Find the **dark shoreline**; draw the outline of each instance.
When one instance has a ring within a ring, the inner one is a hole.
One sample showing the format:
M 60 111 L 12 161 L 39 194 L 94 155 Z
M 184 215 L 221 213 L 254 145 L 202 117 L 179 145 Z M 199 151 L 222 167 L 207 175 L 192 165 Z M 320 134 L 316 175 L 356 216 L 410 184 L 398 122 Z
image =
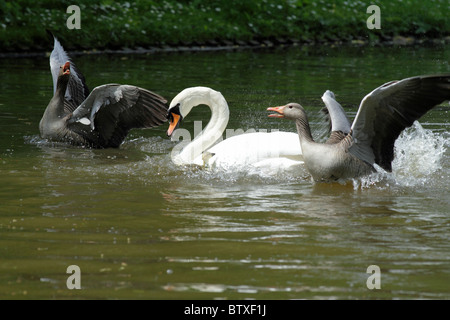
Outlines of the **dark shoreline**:
M 443 45 L 450 44 L 450 35 L 444 38 L 430 39 L 422 39 L 410 36 L 396 36 L 392 38 L 388 38 L 378 41 L 372 43 L 366 40 L 353 40 L 349 41 L 343 40 L 317 41 L 302 41 L 294 39 L 269 39 L 257 41 L 256 40 L 246 41 L 210 41 L 203 43 L 187 43 L 171 46 L 170 45 L 129 48 L 109 49 L 99 50 L 95 49 L 91 50 L 68 50 L 72 56 L 103 54 L 148 54 L 167 53 L 190 52 L 228 51 L 255 49 L 264 49 L 280 47 L 315 46 L 399 46 L 416 46 L 414 45 L 426 46 Z M 0 52 L 0 59 L 5 58 L 44 58 L 48 57 L 52 49 L 51 47 L 47 50 L 27 52 Z

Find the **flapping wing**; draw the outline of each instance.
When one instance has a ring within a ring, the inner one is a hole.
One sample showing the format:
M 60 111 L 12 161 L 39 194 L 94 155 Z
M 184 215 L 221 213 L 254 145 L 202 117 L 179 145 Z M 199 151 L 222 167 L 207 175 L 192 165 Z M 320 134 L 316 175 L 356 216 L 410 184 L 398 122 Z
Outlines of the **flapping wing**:
M 394 156 L 394 142 L 403 130 L 411 125 L 428 111 L 438 104 L 450 99 L 450 73 L 442 75 L 430 75 L 413 77 L 398 81 L 391 81 L 377 88 L 367 95 L 362 101 L 357 114 L 352 125 L 354 143 L 349 150 L 352 154 L 369 163 L 376 163 L 388 171 L 392 170 L 391 163 Z
M 56 37 L 54 37 L 54 48 L 50 56 L 50 67 L 52 75 L 54 92 L 55 94 L 58 76 L 60 68 L 65 62 L 70 61 L 70 66 L 71 76 L 66 90 L 65 97 L 66 102 L 65 105 L 66 112 L 70 113 L 86 99 L 89 94 L 89 90 L 85 82 L 85 79 L 81 72 L 77 69 L 64 49 Z
M 107 84 L 95 88 L 84 102 L 74 111 L 69 124 L 81 123 L 90 126 L 92 132 L 98 134 L 99 144 L 105 147 L 118 147 L 126 136 L 130 129 L 135 128 L 149 128 L 161 125 L 167 121 L 167 101 L 162 97 L 148 90 L 134 86 L 129 85 Z
M 334 93 L 328 90 L 323 94 L 322 99 L 325 104 L 326 108 L 331 124 L 331 135 L 327 142 L 328 143 L 335 143 L 339 142 L 350 132 L 351 126 L 346 114 L 344 110 L 340 104 L 336 101 Z

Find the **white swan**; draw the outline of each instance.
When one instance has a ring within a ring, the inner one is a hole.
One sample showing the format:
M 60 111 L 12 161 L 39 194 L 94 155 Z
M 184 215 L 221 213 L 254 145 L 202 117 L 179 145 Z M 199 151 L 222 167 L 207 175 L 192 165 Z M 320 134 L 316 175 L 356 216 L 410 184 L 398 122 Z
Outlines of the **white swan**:
M 178 165 L 187 165 L 192 164 L 228 170 L 233 169 L 245 169 L 249 166 L 268 168 L 274 172 L 295 166 L 302 163 L 300 142 L 297 134 L 289 132 L 261 132 L 245 133 L 223 138 L 223 134 L 227 126 L 229 118 L 229 111 L 227 102 L 221 93 L 210 88 L 204 87 L 193 87 L 182 90 L 172 101 L 168 110 L 168 117 L 170 124 L 167 134 L 175 141 L 182 135 L 184 141 L 176 146 L 172 152 L 172 161 Z M 174 134 L 180 123 L 189 113 L 193 107 L 206 104 L 211 110 L 211 118 L 205 129 L 198 134 L 193 141 L 190 141 L 190 134 L 177 130 Z M 236 132 L 227 130 L 227 136 Z

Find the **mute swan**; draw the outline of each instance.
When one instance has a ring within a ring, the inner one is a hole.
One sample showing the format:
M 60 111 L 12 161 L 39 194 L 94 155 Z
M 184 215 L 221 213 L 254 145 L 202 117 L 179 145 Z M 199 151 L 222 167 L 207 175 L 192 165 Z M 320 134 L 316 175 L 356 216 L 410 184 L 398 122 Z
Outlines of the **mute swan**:
M 64 50 L 55 37 L 55 45 L 50 57 L 50 63 L 54 86 L 54 94 L 45 111 L 39 125 L 41 136 L 46 139 L 97 148 L 119 147 L 131 128 L 151 128 L 166 123 L 167 102 L 164 98 L 145 89 L 129 85 L 109 84 L 96 87 L 90 94 L 82 74 L 73 66 Z
M 396 81 L 391 81 L 379 87 L 364 97 L 352 125 L 348 121 L 342 108 L 334 99 L 334 94 L 330 91 L 325 92 L 323 99 L 329 111 L 332 124 L 332 133 L 327 143 L 316 143 L 312 138 L 307 116 L 300 104 L 291 103 L 284 106 L 268 108 L 267 110 L 276 112 L 268 117 L 287 118 L 295 121 L 301 144 L 305 165 L 314 181 L 325 181 L 354 178 L 370 174 L 376 171 L 373 165 L 376 164 L 387 171 L 392 171 L 391 163 L 394 157 L 394 144 L 399 134 L 436 105 L 450 99 L 450 74 L 444 75 L 418 76 Z
M 225 99 L 221 93 L 210 88 L 204 87 L 193 87 L 182 90 L 172 101 L 168 110 L 168 117 L 170 124 L 167 134 L 170 137 L 183 119 L 188 115 L 192 108 L 201 105 L 208 105 L 211 110 L 211 118 L 204 130 L 189 143 L 180 144 L 182 149 L 175 147 L 172 153 L 172 158 L 175 164 L 180 165 L 193 164 L 224 169 L 237 168 L 241 170 L 243 166 L 268 167 L 275 170 L 288 168 L 301 163 L 301 152 L 299 140 L 297 134 L 288 132 L 274 132 L 268 133 L 264 132 L 246 133 L 232 136 L 221 141 L 223 133 L 227 126 L 229 118 L 229 109 Z

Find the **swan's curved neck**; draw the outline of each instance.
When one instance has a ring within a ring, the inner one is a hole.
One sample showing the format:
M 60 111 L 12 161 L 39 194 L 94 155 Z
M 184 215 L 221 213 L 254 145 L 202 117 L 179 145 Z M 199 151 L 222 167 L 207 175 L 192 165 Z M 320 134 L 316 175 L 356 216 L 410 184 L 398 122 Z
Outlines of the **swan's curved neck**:
M 180 164 L 199 164 L 199 158 L 203 152 L 207 150 L 217 142 L 222 139 L 222 135 L 229 121 L 229 111 L 227 103 L 224 97 L 219 92 L 211 91 L 207 94 L 203 95 L 201 101 L 197 101 L 195 105 L 203 104 L 208 105 L 211 110 L 211 118 L 204 130 L 203 130 L 197 135 L 193 141 L 186 145 L 174 160 Z

